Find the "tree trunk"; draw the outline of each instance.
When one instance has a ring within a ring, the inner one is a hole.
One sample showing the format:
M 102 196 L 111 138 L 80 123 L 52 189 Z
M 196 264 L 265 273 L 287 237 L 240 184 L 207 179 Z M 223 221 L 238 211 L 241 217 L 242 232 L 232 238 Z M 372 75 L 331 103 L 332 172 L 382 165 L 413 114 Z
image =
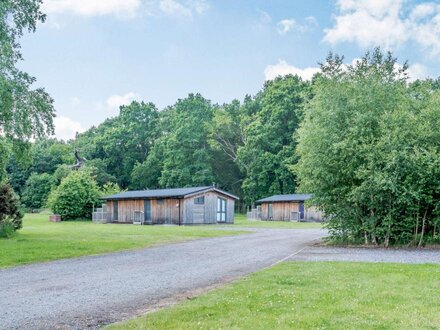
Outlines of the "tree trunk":
M 418 245 L 418 247 L 421 247 L 423 243 L 423 239 L 425 230 L 426 218 L 428 210 L 428 208 L 426 208 L 422 221 L 421 237 L 420 238 Z
M 391 223 L 389 223 L 387 231 L 384 242 L 384 246 L 387 248 L 389 247 L 390 235 L 391 229 L 390 231 L 391 227 Z

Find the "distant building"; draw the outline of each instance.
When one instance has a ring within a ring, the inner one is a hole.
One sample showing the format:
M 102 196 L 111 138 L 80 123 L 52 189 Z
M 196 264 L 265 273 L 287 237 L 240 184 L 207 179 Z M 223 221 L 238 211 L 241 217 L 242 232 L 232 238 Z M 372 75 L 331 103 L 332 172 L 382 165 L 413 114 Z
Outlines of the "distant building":
M 182 225 L 199 224 L 234 223 L 234 204 L 239 198 L 222 190 L 218 189 L 213 186 L 200 187 L 133 191 L 124 192 L 102 198 L 107 202 L 104 206 L 106 217 L 105 222 L 130 223 L 153 224 L 171 224 Z
M 256 203 L 261 205 L 261 208 L 258 213 L 261 220 L 295 221 L 322 221 L 322 214 L 314 206 L 308 207 L 305 206 L 305 201 L 309 200 L 312 196 L 311 194 L 287 194 L 283 195 L 276 195 L 258 200 Z

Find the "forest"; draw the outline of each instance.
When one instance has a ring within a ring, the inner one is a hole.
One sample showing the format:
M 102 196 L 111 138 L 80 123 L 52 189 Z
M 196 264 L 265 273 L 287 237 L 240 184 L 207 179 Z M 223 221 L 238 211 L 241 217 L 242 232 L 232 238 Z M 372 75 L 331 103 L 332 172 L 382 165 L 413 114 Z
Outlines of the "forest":
M 401 244 L 423 245 L 428 242 L 439 242 L 440 209 L 440 79 L 410 80 L 407 63 L 401 63 L 391 54 L 376 48 L 351 65 L 345 64 L 343 57 L 331 53 L 320 65 L 321 70 L 309 82 L 291 74 L 267 81 L 258 93 L 224 104 L 216 104 L 196 93 L 179 100 L 164 109 L 159 109 L 147 100 L 121 106 L 119 115 L 85 131 L 69 141 L 53 139 L 53 101 L 44 89 L 32 89 L 34 78 L 19 70 L 16 65 L 21 59 L 18 39 L 26 29 L 34 30 L 38 20 L 44 20 L 44 16 L 35 15 L 34 8 L 17 8 L 15 28 L 5 30 L 1 59 L 2 73 L 0 81 L 0 180 L 9 184 L 27 210 L 38 210 L 49 206 L 53 210 L 72 199 L 65 191 L 77 191 L 86 184 L 93 193 L 83 193 L 89 208 L 75 210 L 77 217 L 87 216 L 100 194 L 126 189 L 147 189 L 210 185 L 214 183 L 219 187 L 239 196 L 237 212 L 243 212 L 258 199 L 269 195 L 301 192 L 314 194 L 313 202 L 325 213 L 331 236 L 340 241 L 382 245 Z M 86 160 L 83 176 L 71 170 L 75 148 Z M 2 20 L 2 27 L 8 26 L 8 21 Z

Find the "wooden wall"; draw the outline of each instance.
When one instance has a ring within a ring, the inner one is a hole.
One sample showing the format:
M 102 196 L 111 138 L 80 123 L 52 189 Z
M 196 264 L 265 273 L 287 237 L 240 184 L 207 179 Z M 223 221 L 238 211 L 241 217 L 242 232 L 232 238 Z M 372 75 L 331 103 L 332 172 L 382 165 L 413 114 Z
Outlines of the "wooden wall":
M 151 219 L 153 224 L 179 224 L 179 213 L 180 208 L 178 207 L 179 203 L 183 204 L 181 200 L 177 199 L 151 199 Z M 116 201 L 108 201 L 107 204 L 109 212 L 111 212 L 111 222 L 132 223 L 134 219 L 134 212 L 139 211 L 144 212 L 144 199 L 139 199 L 137 200 L 118 200 L 118 218 L 116 221 L 113 211 L 113 203 Z M 182 221 L 182 214 L 180 215 L 180 221 Z

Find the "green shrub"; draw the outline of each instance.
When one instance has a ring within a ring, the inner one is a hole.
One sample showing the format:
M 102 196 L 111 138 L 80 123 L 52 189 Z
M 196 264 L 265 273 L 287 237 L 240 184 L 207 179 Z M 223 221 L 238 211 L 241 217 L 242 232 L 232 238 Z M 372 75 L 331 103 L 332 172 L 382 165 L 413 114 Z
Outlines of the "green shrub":
M 60 185 L 51 192 L 48 203 L 53 212 L 62 216 L 62 220 L 83 219 L 90 219 L 94 205 L 99 205 L 99 200 L 100 192 L 95 180 L 88 171 L 80 171 L 72 171 L 67 177 L 62 180 Z
M 0 223 L 0 238 L 8 238 L 12 237 L 15 232 L 14 226 L 11 220 L 8 219 Z
M 14 232 L 22 227 L 22 222 L 23 214 L 20 209 L 20 205 L 18 197 L 13 191 L 10 185 L 6 183 L 0 183 L 0 237 L 10 237 Z

